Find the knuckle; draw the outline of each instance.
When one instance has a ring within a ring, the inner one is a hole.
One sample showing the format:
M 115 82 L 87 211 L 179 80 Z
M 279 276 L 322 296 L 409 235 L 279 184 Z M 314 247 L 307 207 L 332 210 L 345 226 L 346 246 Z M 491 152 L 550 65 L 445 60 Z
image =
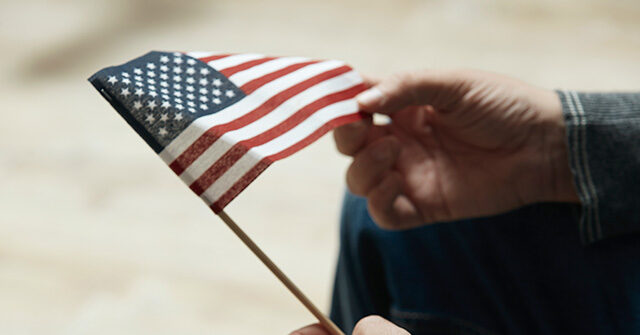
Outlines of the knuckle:
M 388 197 L 380 196 L 371 196 L 367 198 L 367 207 L 370 214 L 375 224 L 379 227 L 385 230 L 398 230 L 398 223 L 394 219 L 395 215 L 393 214 L 393 210 L 389 204 L 385 202 L 387 200 L 380 200 Z
M 334 140 L 337 151 L 341 153 L 342 154 L 349 156 L 353 156 L 353 155 L 355 151 L 351 145 L 350 146 L 348 142 L 344 142 L 337 134 L 334 134 Z
M 335 129 L 333 133 L 334 141 L 337 149 L 340 153 L 351 156 L 360 148 L 365 141 L 367 132 L 367 128 L 366 125 L 359 123 L 355 123 L 351 124 L 347 124 Z
M 378 227 L 384 230 L 395 230 L 393 223 L 393 221 L 389 219 L 387 215 L 381 209 L 377 207 L 371 202 L 367 202 L 367 207 L 373 221 Z
M 363 183 L 360 176 L 357 172 L 353 162 L 349 167 L 346 174 L 346 183 L 349 190 L 353 193 L 357 195 L 364 196 L 365 194 Z
M 346 134 L 342 134 L 338 132 L 334 132 L 334 140 L 336 147 L 337 150 L 341 153 L 345 155 L 351 156 L 355 153 L 356 149 L 356 147 L 353 142 L 346 138 Z

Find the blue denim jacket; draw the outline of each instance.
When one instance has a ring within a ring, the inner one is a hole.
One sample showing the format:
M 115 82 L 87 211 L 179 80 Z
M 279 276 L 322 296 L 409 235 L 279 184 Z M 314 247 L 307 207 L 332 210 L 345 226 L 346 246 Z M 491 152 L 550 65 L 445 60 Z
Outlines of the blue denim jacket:
M 552 203 L 534 204 L 503 215 L 436 224 L 399 232 L 381 230 L 373 222 L 367 212 L 365 199 L 349 194 L 345 197 L 341 221 L 341 246 L 335 282 L 331 316 L 348 334 L 359 319 L 370 314 L 382 315 L 415 334 L 640 334 L 640 94 L 580 94 L 573 92 L 558 92 L 563 104 L 571 168 L 582 205 Z

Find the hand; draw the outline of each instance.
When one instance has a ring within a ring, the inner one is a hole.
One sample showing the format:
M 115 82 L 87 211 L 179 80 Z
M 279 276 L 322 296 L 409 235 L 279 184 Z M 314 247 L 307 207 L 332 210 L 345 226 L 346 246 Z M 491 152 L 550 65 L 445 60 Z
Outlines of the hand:
M 354 328 L 352 335 L 410 335 L 407 331 L 399 327 L 379 316 L 367 316 L 359 321 Z M 289 335 L 330 335 L 320 324 L 315 324 L 303 328 L 293 332 Z
M 432 71 L 428 70 L 396 76 L 382 81 L 368 80 L 371 88 L 358 96 L 360 107 L 367 114 L 379 113 L 389 115 L 392 121 L 386 125 L 373 125 L 371 119 L 339 127 L 334 133 L 338 151 L 354 157 L 347 173 L 347 184 L 352 192 L 367 198 L 369 211 L 375 222 L 384 228 L 408 228 L 430 223 L 497 214 L 536 202 L 552 201 L 577 202 L 578 198 L 573 186 L 565 141 L 565 129 L 560 100 L 553 91 L 538 88 L 516 80 L 490 73 L 468 70 L 446 71 Z

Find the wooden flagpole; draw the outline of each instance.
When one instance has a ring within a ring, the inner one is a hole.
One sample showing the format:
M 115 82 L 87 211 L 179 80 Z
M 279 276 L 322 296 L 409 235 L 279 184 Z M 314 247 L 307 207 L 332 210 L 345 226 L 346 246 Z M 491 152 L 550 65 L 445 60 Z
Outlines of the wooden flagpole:
M 333 335 L 345 335 L 332 321 L 317 308 L 309 299 L 275 264 L 251 239 L 224 211 L 220 211 L 218 215 L 224 222 L 240 239 L 260 260 L 310 312 L 314 315 L 323 327 Z

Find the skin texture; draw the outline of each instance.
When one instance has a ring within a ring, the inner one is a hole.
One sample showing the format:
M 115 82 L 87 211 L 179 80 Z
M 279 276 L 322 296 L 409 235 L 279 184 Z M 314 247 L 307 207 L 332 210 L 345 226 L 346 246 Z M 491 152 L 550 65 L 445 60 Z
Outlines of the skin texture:
M 353 335 L 411 335 L 405 330 L 397 326 L 383 318 L 378 316 L 372 315 L 373 316 L 368 316 L 360 320 L 356 325 L 352 334 Z M 323 327 L 318 324 L 314 324 L 300 329 L 291 333 L 291 335 L 331 335 Z
M 347 185 L 352 192 L 367 198 L 370 214 L 379 226 L 389 229 L 404 229 L 431 223 L 498 214 L 535 202 L 578 202 L 569 167 L 561 102 L 553 91 L 532 86 L 518 80 L 491 73 L 472 70 L 456 70 L 444 71 L 427 70 L 397 75 L 383 80 L 367 79 L 370 89 L 357 96 L 360 107 L 367 114 L 387 114 L 392 122 L 384 125 L 374 125 L 370 119 L 340 127 L 333 133 L 339 151 L 354 158 L 347 172 Z

